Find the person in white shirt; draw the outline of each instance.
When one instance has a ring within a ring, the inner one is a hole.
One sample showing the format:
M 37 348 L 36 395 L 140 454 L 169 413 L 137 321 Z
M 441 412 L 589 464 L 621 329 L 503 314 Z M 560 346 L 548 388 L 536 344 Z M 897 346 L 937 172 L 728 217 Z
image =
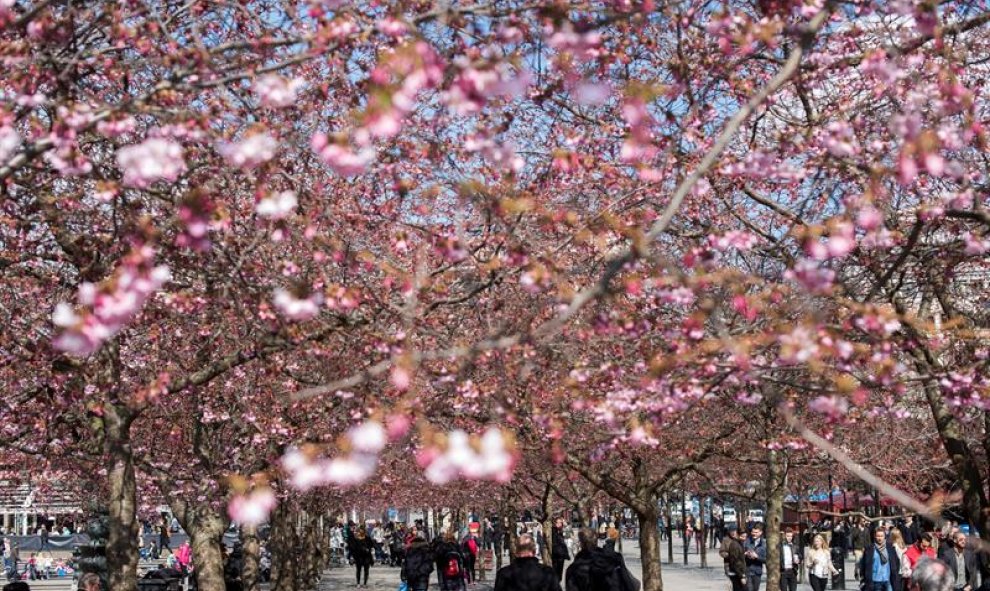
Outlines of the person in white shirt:
M 838 572 L 833 565 L 828 547 L 823 536 L 819 534 L 814 537 L 812 549 L 807 552 L 806 560 L 806 564 L 809 574 L 809 583 L 814 591 L 825 591 L 827 587 L 829 575 L 834 575 Z
M 794 541 L 794 533 L 792 529 L 788 529 L 783 532 L 783 538 L 779 547 L 779 554 L 781 558 L 781 568 L 780 587 L 781 591 L 796 591 L 797 587 L 797 576 L 801 558 L 798 546 Z

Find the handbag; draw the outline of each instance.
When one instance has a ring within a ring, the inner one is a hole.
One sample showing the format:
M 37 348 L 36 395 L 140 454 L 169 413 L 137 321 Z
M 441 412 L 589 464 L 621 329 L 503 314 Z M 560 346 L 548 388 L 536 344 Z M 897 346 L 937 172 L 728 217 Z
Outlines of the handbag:
M 401 581 L 399 587 L 398 586 L 398 591 L 409 591 L 408 581 Z

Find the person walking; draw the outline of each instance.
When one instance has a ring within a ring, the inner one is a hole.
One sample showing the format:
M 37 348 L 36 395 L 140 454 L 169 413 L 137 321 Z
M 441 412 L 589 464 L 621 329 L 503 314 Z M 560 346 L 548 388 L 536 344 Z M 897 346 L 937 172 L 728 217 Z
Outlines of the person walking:
M 367 587 L 367 582 L 369 574 L 370 568 L 374 561 L 374 546 L 372 540 L 368 535 L 365 527 L 356 527 L 350 539 L 350 552 L 356 568 L 356 582 L 358 587 Z
M 516 560 L 499 570 L 496 575 L 494 591 L 561 591 L 560 580 L 554 569 L 548 566 L 541 565 L 535 555 L 536 547 L 533 537 L 527 534 L 520 537 L 517 544 Z
M 758 591 L 761 583 L 767 553 L 765 540 L 762 535 L 763 533 L 762 525 L 758 523 L 751 528 L 749 538 L 744 542 L 743 547 L 747 570 L 746 574 L 748 591 Z
M 906 559 L 907 545 L 905 542 L 902 531 L 898 528 L 891 528 L 890 533 L 891 544 L 894 548 L 900 565 L 899 571 L 900 587 L 895 587 L 894 591 L 906 591 L 907 583 L 910 576 L 911 569 L 910 565 Z
M 564 518 L 558 517 L 555 521 L 555 525 L 552 532 L 551 551 L 551 555 L 553 567 L 558 583 L 562 580 L 565 562 L 570 559 L 570 556 L 563 531 L 564 525 Z
M 243 548 L 240 543 L 235 543 L 231 551 L 224 564 L 223 572 L 225 588 L 226 591 L 243 591 L 243 578 L 244 561 Z
M 721 543 L 718 554 L 724 559 L 724 570 L 732 585 L 732 591 L 747 591 L 747 583 L 745 554 L 742 545 L 739 540 L 739 530 L 736 524 L 731 523 L 726 526 L 726 534 Z
M 979 568 L 975 554 L 967 548 L 967 535 L 959 531 L 939 549 L 939 559 L 948 565 L 952 573 L 954 581 L 953 586 L 954 591 L 973 591 L 977 590 Z
M 585 528 L 578 532 L 579 551 L 565 573 L 565 591 L 639 591 L 640 583 L 631 574 L 626 567 L 623 558 L 619 553 L 598 547 L 598 535 L 593 529 Z
M 824 538 L 820 533 L 813 537 L 812 548 L 807 552 L 806 561 L 805 560 L 809 575 L 809 583 L 814 591 L 823 591 L 827 588 L 829 575 L 833 575 L 838 572 L 832 563 L 830 553 Z
M 437 566 L 438 578 L 441 591 L 462 591 L 466 590 L 465 577 L 465 564 L 463 555 L 457 542 L 456 532 L 452 528 L 439 537 L 434 550 L 434 556 Z
M 159 540 L 158 549 L 159 553 L 167 549 L 170 555 L 172 551 L 170 547 L 170 538 L 167 525 L 163 521 L 159 528 Z
M 855 523 L 852 528 L 850 533 L 851 539 L 851 544 L 854 556 L 854 579 L 859 580 L 861 576 L 860 564 L 861 564 L 865 549 L 871 544 L 869 531 L 866 527 L 865 519 L 861 517 Z
M 893 546 L 887 538 L 885 530 L 879 526 L 874 533 L 874 543 L 864 550 L 859 570 L 864 582 L 861 588 L 865 591 L 893 591 L 900 587 L 900 567 L 898 555 Z
M 781 591 L 797 591 L 797 576 L 801 560 L 800 551 L 794 540 L 794 533 L 792 529 L 787 529 L 783 532 L 782 539 L 779 545 L 779 552 L 781 568 L 780 587 Z
M 461 543 L 461 549 L 465 564 L 465 573 L 468 584 L 476 581 L 476 566 L 481 544 L 478 534 L 480 530 L 480 524 L 476 522 L 472 522 L 469 526 L 469 531 Z
M 425 534 L 418 532 L 407 549 L 400 573 L 401 580 L 406 582 L 410 591 L 427 591 L 431 574 L 434 570 L 432 554 L 426 541 Z

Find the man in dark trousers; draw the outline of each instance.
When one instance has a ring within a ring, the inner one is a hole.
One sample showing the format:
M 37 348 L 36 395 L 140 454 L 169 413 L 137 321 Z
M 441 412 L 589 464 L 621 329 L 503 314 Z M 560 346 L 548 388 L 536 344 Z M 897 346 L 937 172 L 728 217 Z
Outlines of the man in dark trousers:
M 553 569 L 556 575 L 558 582 L 562 580 L 565 561 L 570 559 L 568 548 L 563 534 L 564 518 L 558 517 L 555 522 L 552 532 L 551 556 L 553 565 Z
M 561 591 L 559 580 L 552 568 L 540 564 L 535 555 L 537 546 L 531 535 L 525 534 L 518 538 L 516 558 L 510 565 L 504 567 L 497 572 L 493 591 Z
M 781 565 L 781 570 L 780 587 L 782 591 L 797 591 L 797 576 L 801 563 L 800 549 L 794 539 L 794 531 L 790 529 L 786 529 L 783 533 L 782 540 L 779 546 L 779 553 Z
M 877 528 L 874 534 L 874 544 L 864 549 L 859 571 L 863 582 L 860 588 L 864 591 L 892 591 L 900 589 L 900 562 L 896 550 L 887 538 L 884 528 Z
M 967 535 L 958 531 L 954 536 L 939 548 L 938 558 L 949 566 L 954 580 L 953 589 L 957 591 L 975 591 L 977 587 L 977 580 L 979 570 L 976 555 L 967 548 Z
M 766 546 L 766 542 L 763 536 L 763 527 L 758 522 L 750 529 L 750 535 L 743 545 L 744 554 L 747 568 L 746 574 L 747 580 L 747 587 L 749 591 L 758 591 L 761 583 L 767 553 Z
M 727 535 L 723 538 L 718 554 L 723 558 L 725 573 L 732 585 L 732 591 L 747 591 L 746 563 L 743 548 L 739 541 L 739 532 L 736 524 L 731 523 L 726 526 Z

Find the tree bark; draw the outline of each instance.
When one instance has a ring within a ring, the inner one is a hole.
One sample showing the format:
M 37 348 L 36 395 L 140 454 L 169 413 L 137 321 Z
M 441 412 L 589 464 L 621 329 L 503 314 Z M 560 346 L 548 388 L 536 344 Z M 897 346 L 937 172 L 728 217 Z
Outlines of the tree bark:
M 637 516 L 640 523 L 639 534 L 640 554 L 643 578 L 642 591 L 663 591 L 659 538 L 657 524 L 658 513 L 655 508 L 647 512 L 637 511 Z
M 781 464 L 781 459 L 776 450 L 769 450 L 767 458 L 769 476 L 767 494 L 766 535 L 767 550 L 766 573 L 767 578 L 766 589 L 776 589 L 780 588 L 781 559 L 779 551 L 780 537 L 780 526 L 782 519 L 785 488 L 786 470 Z
M 272 561 L 272 591 L 296 591 L 297 571 L 297 555 L 295 527 L 293 521 L 294 515 L 281 505 L 273 513 L 271 537 Z
M 137 574 L 138 552 L 137 543 L 138 525 L 136 517 L 136 484 L 134 463 L 130 440 L 130 427 L 134 417 L 125 406 L 109 403 L 104 407 L 105 446 L 110 466 L 108 476 L 110 488 L 109 511 L 109 532 L 106 553 L 107 558 L 109 591 L 133 591 L 137 585 Z
M 243 525 L 241 528 L 241 538 L 243 543 L 244 559 L 244 564 L 242 576 L 243 587 L 244 591 L 258 591 L 259 587 L 260 562 L 260 544 L 257 532 L 257 527 L 253 525 Z
M 543 564 L 549 565 L 552 564 L 552 535 L 553 527 L 552 506 L 552 488 L 550 482 L 546 483 L 544 492 L 541 501 L 541 508 L 542 514 L 541 527 L 543 534 L 544 543 L 542 544 L 541 551 Z
M 190 542 L 194 560 L 196 580 L 199 591 L 224 591 L 225 585 L 223 573 L 224 567 L 221 546 L 226 524 L 218 513 L 205 507 L 196 507 L 194 516 L 189 522 L 187 532 L 190 537 Z

